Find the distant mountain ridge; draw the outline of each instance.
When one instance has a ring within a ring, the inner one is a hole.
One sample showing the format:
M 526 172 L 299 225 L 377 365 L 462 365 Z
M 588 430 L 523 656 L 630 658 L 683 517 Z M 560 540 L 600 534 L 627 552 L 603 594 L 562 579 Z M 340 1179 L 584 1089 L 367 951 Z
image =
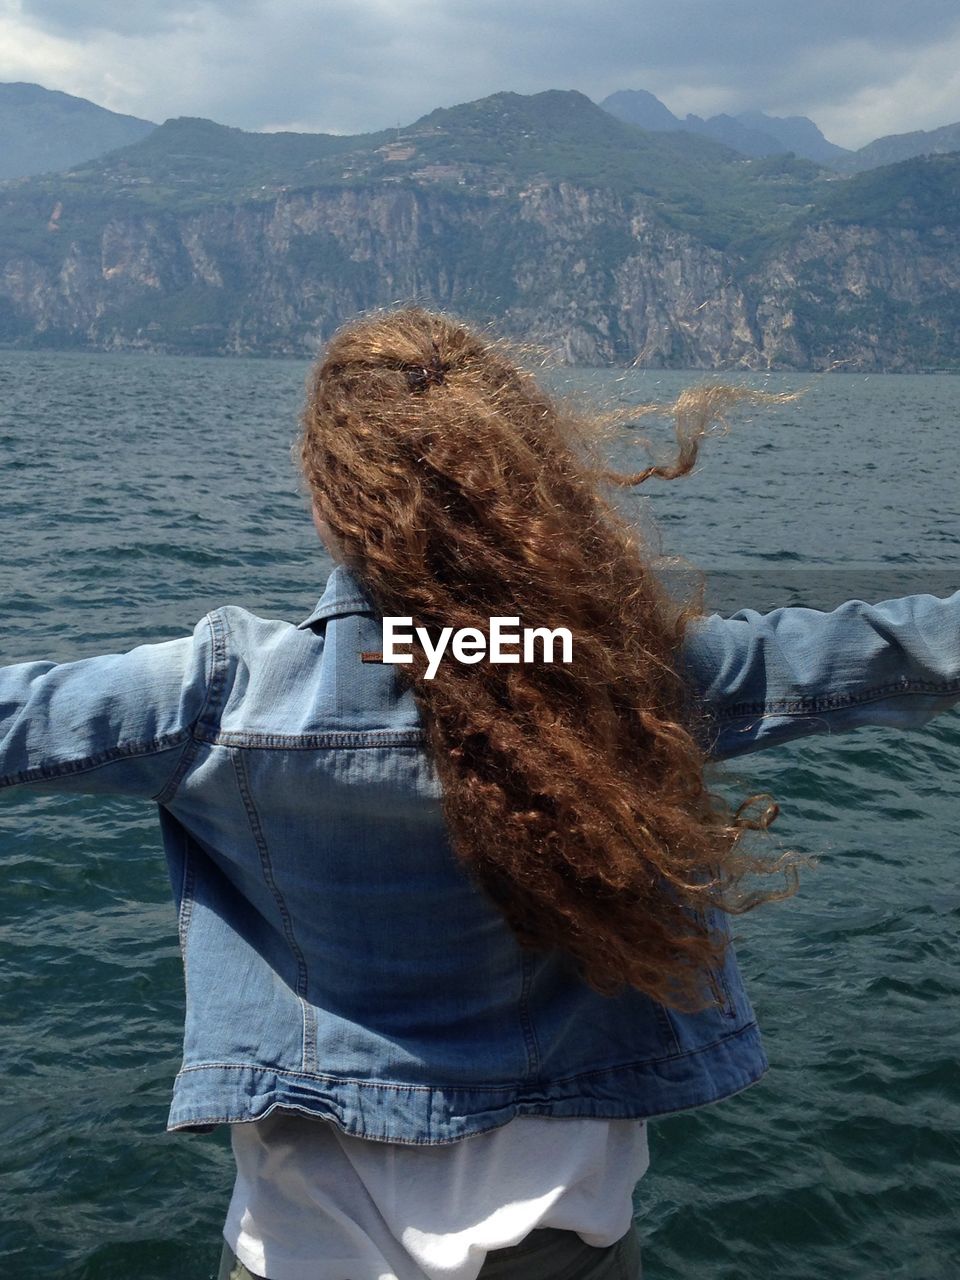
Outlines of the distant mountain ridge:
M 849 150 L 826 139 L 819 127 L 806 116 L 775 117 L 759 111 L 746 111 L 738 114 L 736 119 L 746 127 L 755 129 L 775 138 L 787 150 L 816 162 L 828 164 L 850 154 Z
M 845 149 L 826 139 L 814 122 L 804 116 L 782 117 L 771 116 L 759 111 L 745 111 L 733 116 L 722 114 L 705 119 L 691 114 L 682 119 L 673 114 L 655 95 L 645 90 L 622 90 L 609 95 L 599 105 L 621 120 L 652 132 L 688 131 L 710 137 L 744 155 L 755 157 L 792 153 L 847 175 L 859 173 L 922 156 L 946 154 L 960 150 L 960 122 L 925 131 L 915 131 L 881 137 L 856 150 Z
M 155 123 L 132 116 L 114 113 L 85 99 L 26 82 L 0 83 L 0 180 L 60 171 L 140 140 L 156 127 Z
M 708 136 L 748 156 L 759 157 L 790 152 L 820 164 L 831 164 L 850 154 L 847 150 L 827 140 L 814 122 L 805 117 L 774 117 L 759 111 L 747 111 L 734 116 L 719 114 L 707 119 L 691 114 L 682 119 L 676 116 L 653 94 L 645 90 L 621 90 L 610 95 L 598 105 L 623 120 L 653 132 L 683 130 Z
M 754 159 L 792 154 L 846 175 L 924 155 L 943 154 L 960 149 L 960 123 L 880 138 L 853 152 L 828 140 L 814 122 L 805 116 L 777 117 L 755 110 L 704 118 L 692 114 L 680 119 L 650 91 L 635 89 L 614 92 L 598 104 L 608 115 L 652 133 L 693 133 Z M 0 83 L 0 181 L 67 170 L 146 138 L 158 126 L 148 120 L 112 112 L 85 99 L 32 83 Z M 336 138 L 341 135 L 287 134 L 287 138 Z M 518 98 L 524 95 L 495 94 L 481 101 Z M 230 127 L 207 122 L 208 127 L 223 130 L 222 139 L 230 135 Z M 361 136 L 386 139 L 390 130 Z M 328 151 L 343 149 L 331 140 Z
M 929 131 L 916 131 L 895 135 L 888 135 L 875 140 L 855 152 L 847 154 L 836 166 L 843 173 L 856 173 L 922 156 L 937 155 L 960 151 L 960 123 L 954 123 Z

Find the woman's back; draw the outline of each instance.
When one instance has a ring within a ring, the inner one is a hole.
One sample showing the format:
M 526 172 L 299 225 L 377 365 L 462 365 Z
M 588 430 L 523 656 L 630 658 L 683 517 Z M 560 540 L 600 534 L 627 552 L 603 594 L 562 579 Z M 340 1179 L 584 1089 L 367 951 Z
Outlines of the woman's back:
M 727 952 L 721 1004 L 689 1015 L 670 1010 L 629 987 L 609 998 L 593 991 L 564 953 L 526 950 L 451 850 L 415 704 L 389 664 L 365 661 L 381 627 L 356 578 L 339 567 L 315 612 L 298 627 L 264 620 L 236 608 L 220 609 L 198 624 L 192 638 L 63 667 L 22 672 L 33 692 L 21 713 L 27 735 L 9 747 L 7 765 L 31 759 L 36 784 L 156 798 L 178 911 L 187 987 L 184 1055 L 168 1122 L 173 1129 L 260 1118 L 278 1105 L 329 1118 L 350 1134 L 399 1142 L 446 1142 L 496 1127 L 518 1114 L 640 1118 L 713 1099 L 746 1086 L 766 1067 L 753 1017 L 731 950 Z M 74 738 L 53 720 L 43 729 L 38 708 L 69 706 L 75 716 L 85 706 Z

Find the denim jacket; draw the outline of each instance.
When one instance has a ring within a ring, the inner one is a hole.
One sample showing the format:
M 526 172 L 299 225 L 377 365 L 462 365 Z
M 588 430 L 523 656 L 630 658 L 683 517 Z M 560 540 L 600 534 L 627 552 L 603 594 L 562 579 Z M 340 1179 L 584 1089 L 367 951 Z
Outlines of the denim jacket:
M 0 669 L 0 784 L 141 797 L 157 804 L 178 918 L 186 988 L 184 1055 L 174 1086 L 168 1129 L 199 1129 L 262 1117 L 279 1106 L 330 1120 L 352 1135 L 396 1142 L 438 1145 L 500 1126 L 518 1114 L 614 1118 L 645 1117 L 697 1106 L 743 1089 L 761 1077 L 767 1062 L 732 948 L 718 977 L 722 1000 L 703 1013 L 677 1014 L 632 989 L 604 998 L 585 986 L 564 954 L 521 949 L 497 910 L 473 884 L 451 852 L 413 698 L 392 665 L 360 661 L 361 651 L 381 649 L 381 623 L 353 574 L 338 566 L 316 608 L 298 627 L 227 606 L 205 616 L 189 637 L 62 665 L 33 661 Z M 827 614 L 799 607 L 699 619 L 688 630 L 682 661 L 704 713 L 710 753 L 717 760 L 815 732 L 833 733 L 868 724 L 913 727 L 960 700 L 960 597 L 920 595 L 871 606 L 854 600 Z

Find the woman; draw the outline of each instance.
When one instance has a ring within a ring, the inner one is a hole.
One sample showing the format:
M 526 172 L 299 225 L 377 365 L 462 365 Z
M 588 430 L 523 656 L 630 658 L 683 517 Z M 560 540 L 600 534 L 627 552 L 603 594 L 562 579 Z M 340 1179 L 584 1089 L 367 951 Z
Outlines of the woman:
M 639 1276 L 630 1194 L 646 1166 L 645 1119 L 723 1098 L 757 1081 L 767 1064 L 729 940 L 727 915 L 791 891 L 795 867 L 788 857 L 769 865 L 744 848 L 744 830 L 770 822 L 772 806 L 728 812 L 704 784 L 706 763 L 803 735 L 873 724 L 916 726 L 960 700 L 960 597 L 917 596 L 873 606 L 854 601 L 829 614 L 799 608 L 712 618 L 675 606 L 651 574 L 637 534 L 600 495 L 604 469 L 590 423 L 563 412 L 498 347 L 450 320 L 412 308 L 356 324 L 333 339 L 311 380 L 300 451 L 318 530 L 339 562 L 315 611 L 296 627 L 228 607 L 208 615 L 188 638 L 70 664 L 27 663 L 0 671 L 0 776 L 5 783 L 143 796 L 157 802 L 176 900 L 187 984 L 186 1043 L 167 1127 L 191 1131 L 229 1122 L 238 1168 L 220 1274 L 286 1280 Z M 572 635 L 570 660 L 441 660 L 431 675 L 424 646 L 410 645 L 410 663 L 385 662 L 383 618 L 406 618 L 435 649 L 443 629 L 485 635 L 496 617 Z M 678 403 L 679 462 L 618 479 L 623 484 L 690 470 L 698 436 L 734 393 L 717 388 Z M 773 871 L 787 876 L 768 889 L 752 877 Z

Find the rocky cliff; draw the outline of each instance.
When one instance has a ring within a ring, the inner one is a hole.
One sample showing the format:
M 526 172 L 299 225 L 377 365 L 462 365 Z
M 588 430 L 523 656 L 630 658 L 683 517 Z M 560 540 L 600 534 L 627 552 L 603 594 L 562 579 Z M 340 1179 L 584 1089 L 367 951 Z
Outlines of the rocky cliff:
M 271 204 L 213 208 L 196 213 L 112 215 L 89 243 L 57 241 L 47 256 L 11 253 L 0 267 L 0 340 L 5 343 L 226 354 L 308 355 L 342 321 L 367 308 L 410 300 L 451 308 L 552 349 L 570 363 L 638 362 L 652 367 L 909 369 L 960 366 L 960 239 L 955 230 L 858 227 L 825 223 L 811 227 L 752 266 L 662 223 L 648 203 L 558 183 L 533 186 L 514 199 L 465 197 L 404 186 L 282 194 Z M 55 208 L 34 211 L 52 229 L 59 220 Z

